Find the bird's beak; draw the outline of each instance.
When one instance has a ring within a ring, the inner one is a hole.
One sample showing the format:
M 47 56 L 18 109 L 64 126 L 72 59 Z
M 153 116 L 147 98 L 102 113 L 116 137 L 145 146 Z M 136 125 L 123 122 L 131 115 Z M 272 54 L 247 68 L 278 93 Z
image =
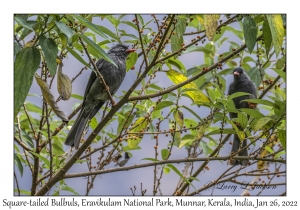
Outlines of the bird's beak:
M 235 71 L 233 74 L 236 76 L 239 76 L 239 73 Z
M 126 52 L 130 53 L 136 51 L 138 49 L 127 49 Z

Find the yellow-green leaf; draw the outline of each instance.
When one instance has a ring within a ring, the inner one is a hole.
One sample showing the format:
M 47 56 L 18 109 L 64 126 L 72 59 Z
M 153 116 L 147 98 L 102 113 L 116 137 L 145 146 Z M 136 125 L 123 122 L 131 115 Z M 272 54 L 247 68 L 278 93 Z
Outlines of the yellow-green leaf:
M 55 114 L 61 119 L 65 122 L 67 122 L 69 121 L 66 115 L 61 111 L 56 102 L 54 98 L 54 97 L 50 91 L 48 84 L 43 81 L 39 76 L 39 75 L 35 73 L 35 78 L 38 84 L 39 85 L 42 92 L 43 96 L 45 100 L 49 105 L 52 109 Z
M 61 62 L 58 67 L 57 84 L 57 88 L 60 95 L 62 99 L 63 100 L 67 100 L 71 97 L 72 89 L 72 85 L 71 81 L 68 76 L 62 73 L 62 69 L 63 63 Z
M 216 29 L 218 25 L 218 20 L 220 16 L 220 15 L 213 14 L 209 14 L 207 15 L 203 15 L 204 22 L 204 26 L 206 30 L 206 35 L 210 41 L 212 41 L 216 31 Z
M 281 15 L 267 15 L 267 17 L 270 28 L 271 31 L 274 48 L 277 56 L 280 54 L 282 46 L 284 35 L 285 37 L 285 31 Z
M 138 54 L 135 52 L 131 53 L 130 53 L 127 58 L 126 61 L 126 71 L 130 70 L 136 63 L 136 62 L 138 58 Z
M 271 120 L 273 120 L 269 117 L 262 117 L 264 118 L 260 118 L 256 123 L 253 128 L 253 129 L 255 132 L 259 130 L 260 129 Z
M 173 115 L 176 122 L 180 127 L 181 128 L 182 127 L 184 122 L 184 118 L 183 113 L 179 110 L 177 109 L 174 113 L 173 111 Z
M 203 104 L 201 103 L 205 102 L 209 103 L 210 101 L 208 97 L 202 92 L 199 90 L 198 89 L 197 85 L 193 82 L 191 82 L 183 86 L 184 89 L 196 89 L 192 91 L 186 91 L 185 93 L 190 97 L 191 97 L 194 102 L 194 103 L 199 104 Z M 188 78 L 182 74 L 174 70 L 170 70 L 166 72 L 168 77 L 173 83 L 177 84 L 181 83 L 187 80 Z M 195 91 L 196 90 L 198 91 Z
M 147 127 L 148 123 L 146 119 L 144 117 L 140 117 L 142 118 L 137 119 L 135 123 L 131 126 L 134 127 L 129 131 L 132 132 L 143 132 L 143 130 Z M 141 141 L 143 135 L 129 134 L 128 137 L 127 141 L 128 145 L 131 149 L 136 148 Z
M 169 154 L 169 150 L 165 149 L 162 149 L 161 151 L 161 155 L 163 160 L 167 160 L 168 159 L 170 152 Z

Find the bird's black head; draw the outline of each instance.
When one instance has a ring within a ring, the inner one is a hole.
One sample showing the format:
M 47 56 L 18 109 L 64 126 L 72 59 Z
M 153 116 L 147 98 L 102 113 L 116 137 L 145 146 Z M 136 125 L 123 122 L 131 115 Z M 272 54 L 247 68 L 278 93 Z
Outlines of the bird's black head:
M 246 80 L 250 78 L 248 76 L 247 73 L 242 69 L 244 68 L 238 67 L 236 68 L 235 68 L 233 72 L 235 82 L 236 81 Z
M 234 69 L 233 73 L 235 77 L 237 76 L 241 76 L 239 75 L 244 74 L 244 70 L 242 68 L 238 67 Z
M 127 56 L 130 53 L 135 51 L 137 49 L 128 49 L 128 46 L 122 44 L 118 44 L 114 46 L 108 51 L 108 54 L 112 54 L 111 53 L 119 55 L 123 55 Z

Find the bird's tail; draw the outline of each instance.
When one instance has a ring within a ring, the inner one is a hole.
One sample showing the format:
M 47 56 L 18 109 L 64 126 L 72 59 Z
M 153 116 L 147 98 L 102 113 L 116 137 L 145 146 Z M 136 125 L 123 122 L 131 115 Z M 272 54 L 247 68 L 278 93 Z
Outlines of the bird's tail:
M 240 150 L 240 152 L 239 151 L 238 156 L 248 156 L 248 153 L 247 148 L 246 148 L 242 150 L 241 151 L 240 148 L 244 148 L 247 144 L 247 140 L 245 140 L 242 142 L 242 146 L 240 143 L 240 140 L 237 134 L 235 134 L 234 137 L 233 145 L 232 148 L 231 153 L 235 153 Z M 228 163 L 231 165 L 235 165 L 240 164 L 244 166 L 247 165 L 248 161 L 249 160 L 245 160 L 239 161 L 241 160 L 236 160 L 232 159 L 231 161 L 230 159 Z
M 67 136 L 65 142 L 65 144 L 71 146 L 71 147 L 75 147 L 75 149 L 78 149 L 80 141 L 81 138 L 85 127 L 89 119 L 84 113 L 84 112 L 83 108 L 80 113 L 72 127 Z

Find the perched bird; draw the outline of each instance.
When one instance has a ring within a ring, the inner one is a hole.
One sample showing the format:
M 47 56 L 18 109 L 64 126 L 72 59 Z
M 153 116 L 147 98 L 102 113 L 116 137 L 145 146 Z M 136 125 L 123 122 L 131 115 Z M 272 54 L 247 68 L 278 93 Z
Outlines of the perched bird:
M 239 67 L 234 69 L 233 73 L 234 77 L 234 81 L 230 84 L 229 88 L 228 95 L 230 95 L 237 92 L 244 92 L 249 93 L 252 95 L 247 95 L 234 98 L 233 101 L 235 105 L 236 109 L 245 108 L 252 108 L 248 102 L 240 102 L 247 99 L 257 98 L 256 97 L 256 85 L 251 81 L 249 77 L 246 73 L 242 68 Z M 243 141 L 242 145 L 241 146 L 240 140 L 237 134 L 235 134 L 231 153 L 235 153 L 236 152 L 241 148 L 246 146 L 247 144 L 247 140 Z M 240 164 L 245 166 L 248 162 L 248 160 L 239 161 L 237 160 L 231 160 L 230 159 L 229 164 L 234 165 Z M 238 156 L 248 156 L 247 148 L 245 148 L 238 153 Z M 230 118 L 237 118 L 237 113 L 230 113 Z M 237 126 L 238 126 L 240 130 L 241 128 L 238 124 Z
M 84 98 L 81 110 L 76 120 L 68 134 L 66 139 L 65 144 L 78 149 L 81 137 L 88 121 L 93 118 L 102 106 L 109 98 L 106 91 L 104 86 L 99 78 L 93 70 L 90 76 L 84 95 Z M 111 63 L 101 58 L 96 64 L 97 68 L 104 79 L 106 84 L 109 88 L 109 91 L 111 95 L 115 94 L 118 89 L 123 81 L 126 73 L 126 59 L 129 53 L 133 52 L 137 49 L 128 49 L 128 47 L 122 44 L 118 44 L 113 47 L 107 53 L 117 66 L 117 67 Z

